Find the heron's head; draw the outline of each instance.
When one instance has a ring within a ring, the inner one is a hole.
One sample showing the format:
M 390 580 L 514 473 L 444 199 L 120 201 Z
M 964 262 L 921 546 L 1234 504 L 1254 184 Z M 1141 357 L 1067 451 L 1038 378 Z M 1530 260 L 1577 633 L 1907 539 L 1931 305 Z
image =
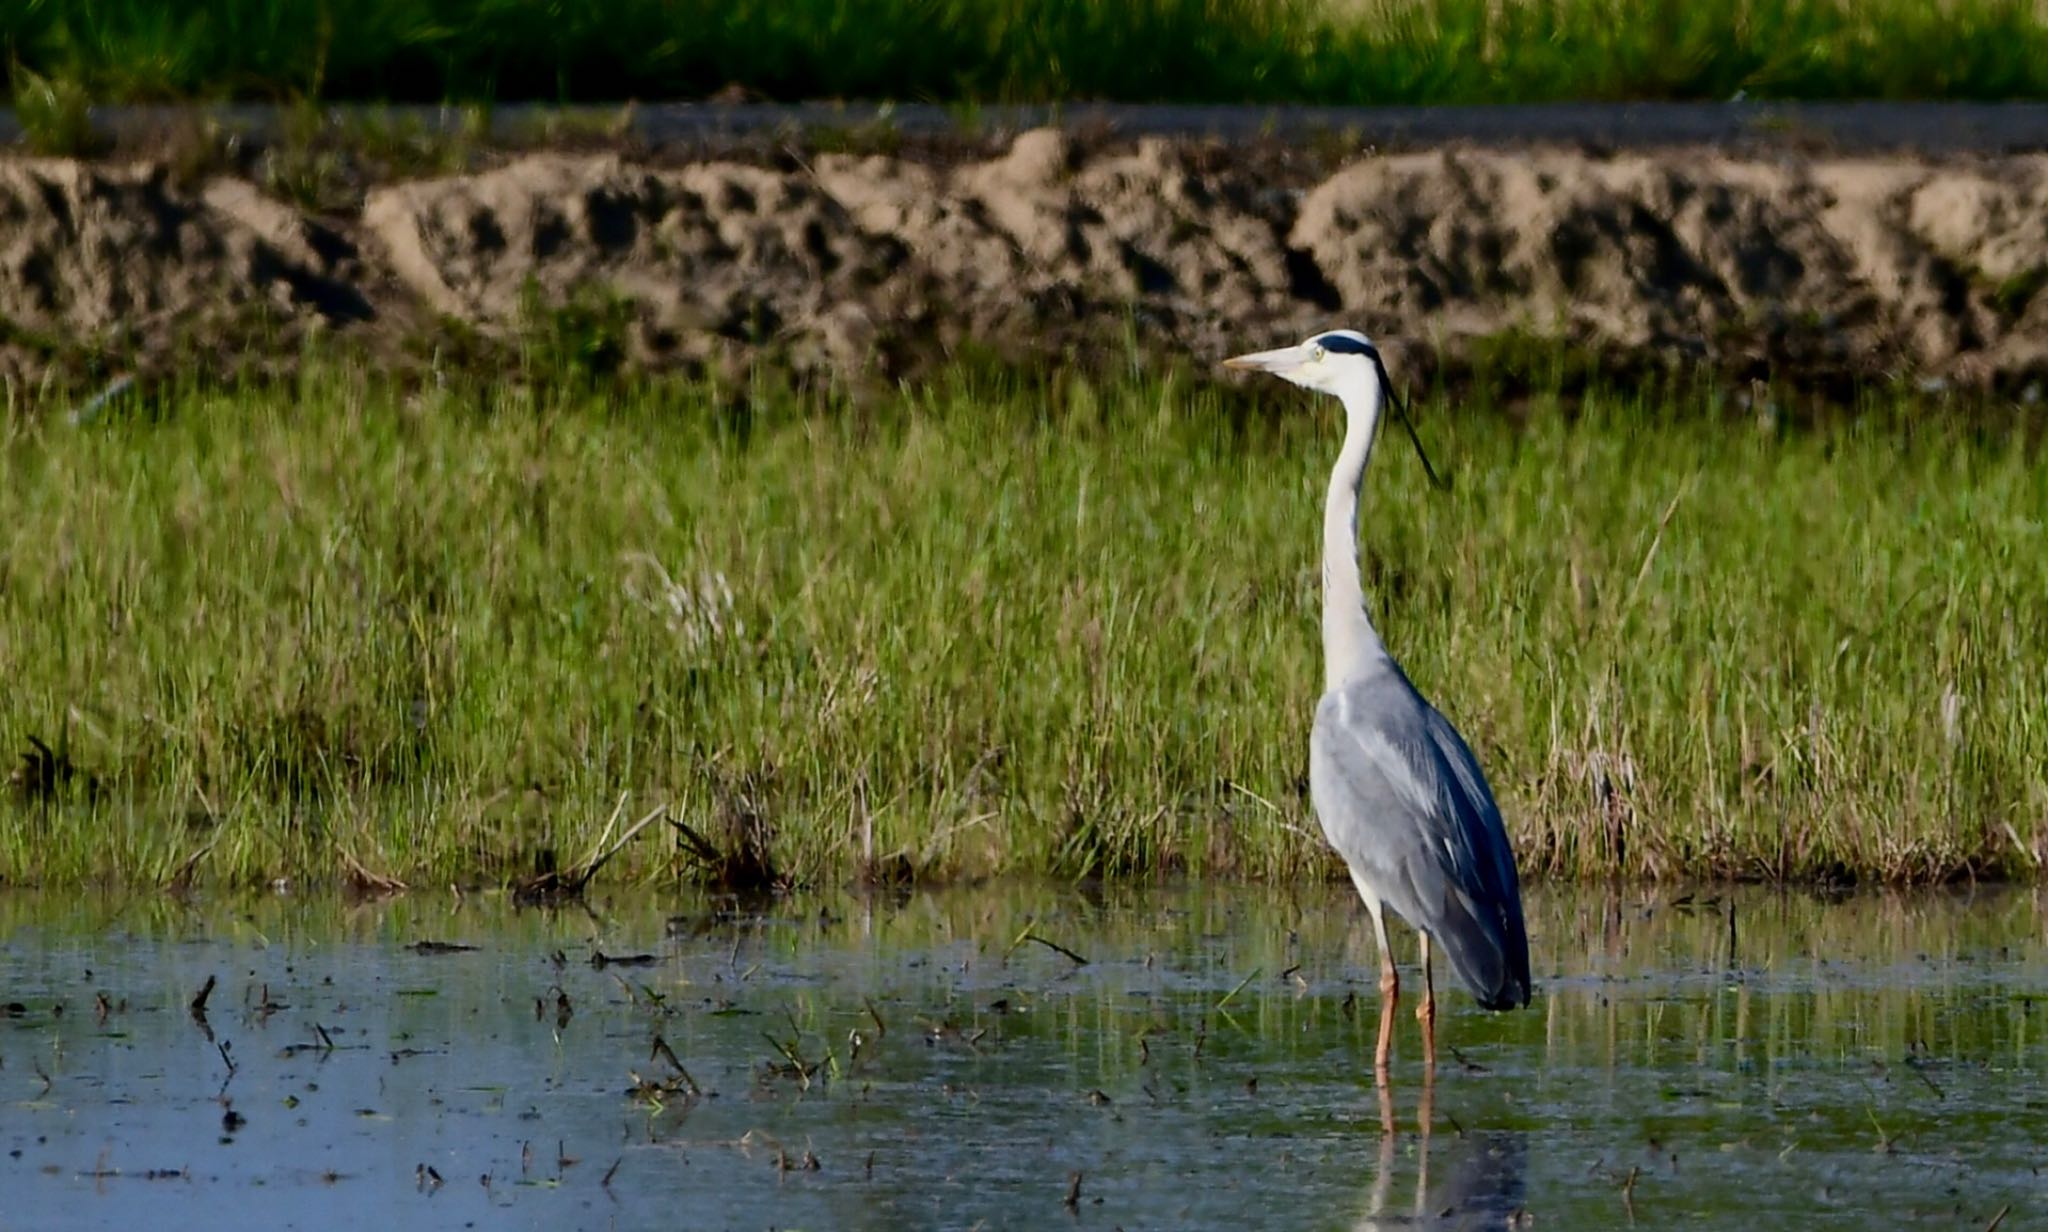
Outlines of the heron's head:
M 1222 361 L 1227 368 L 1269 373 L 1306 388 L 1335 395 L 1377 387 L 1382 394 L 1391 392 L 1380 353 L 1368 337 L 1355 330 L 1343 329 L 1319 333 L 1294 346 L 1237 356 Z
M 1306 388 L 1340 397 L 1355 424 L 1366 408 L 1389 404 L 1405 429 L 1432 484 L 1446 490 L 1450 485 L 1434 469 L 1403 403 L 1394 390 L 1377 347 L 1362 332 L 1342 328 L 1317 334 L 1294 346 L 1237 356 L 1222 361 L 1227 368 L 1269 373 Z

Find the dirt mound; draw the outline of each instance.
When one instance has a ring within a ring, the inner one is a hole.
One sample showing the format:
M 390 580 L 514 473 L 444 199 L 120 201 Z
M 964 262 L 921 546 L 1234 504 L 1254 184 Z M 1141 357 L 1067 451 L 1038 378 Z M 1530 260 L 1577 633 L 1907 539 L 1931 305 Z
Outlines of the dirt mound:
M 305 324 L 368 319 L 371 310 L 352 285 L 348 243 L 236 181 L 222 181 L 192 191 L 175 188 L 161 169 L 146 165 L 97 166 L 62 160 L 0 161 L 0 372 L 33 379 L 42 358 L 81 344 L 114 353 L 158 353 L 263 329 L 281 340 Z
M 1129 318 L 1198 350 L 1212 348 L 1245 323 L 1268 324 L 1298 316 L 1282 234 L 1287 216 L 1283 201 L 1271 193 L 1262 212 L 1257 185 L 1233 179 L 1207 179 L 1194 173 L 1168 142 L 1150 138 L 1131 151 L 1078 163 L 1067 140 L 1057 131 L 1041 130 L 1022 135 L 1005 157 L 942 174 L 882 158 L 820 160 L 818 183 L 850 208 L 863 226 L 896 240 L 913 258 L 935 294 L 961 308 L 986 339 L 1009 341 L 1026 328 L 1061 330 L 1083 320 L 1118 328 Z
M 1241 185 L 1212 186 L 1187 171 L 1163 141 L 1077 166 L 1063 136 L 1048 130 L 1026 134 L 1000 159 L 947 170 L 894 159 L 827 155 L 806 171 L 782 172 L 718 161 L 674 169 L 635 168 L 615 158 L 534 157 L 480 175 L 399 185 L 370 193 L 363 224 L 401 281 L 436 311 L 492 327 L 516 326 L 534 308 L 598 290 L 633 302 L 640 359 L 700 358 L 739 345 L 774 345 L 835 366 L 861 363 L 880 345 L 953 344 L 970 337 L 1012 353 L 1120 327 L 1129 313 L 1187 342 L 1187 329 L 1285 317 L 1293 305 L 1279 233 L 1286 220 L 1260 217 L 1231 196 Z M 1220 344 L 1226 331 L 1212 327 L 1199 341 Z
M 1565 338 L 1603 351 L 1690 358 L 1719 364 L 1879 374 L 1914 372 L 1976 381 L 2041 372 L 2048 307 L 2035 293 L 2048 264 L 2048 161 L 2033 156 L 1969 168 L 1882 163 L 1682 159 L 1633 155 L 1599 161 L 1574 154 L 1405 155 L 1358 164 L 1319 186 L 1305 198 L 1294 233 L 1358 319 L 1416 322 L 1450 347 L 1509 329 Z
M 1698 361 L 1752 374 L 1927 377 L 2019 388 L 2048 374 L 2048 157 L 2030 156 L 1937 163 L 1714 154 L 1455 151 L 1360 158 L 1317 183 L 1288 183 L 1214 145 L 1148 139 L 1131 146 L 1083 151 L 1058 131 L 1034 130 L 984 162 L 831 155 L 778 167 L 728 161 L 641 166 L 617 156 L 530 156 L 472 175 L 391 184 L 371 191 L 358 217 L 314 220 L 234 179 L 183 188 L 157 168 L 46 161 L 0 163 L 0 345 L 20 375 L 59 348 L 85 346 L 143 365 L 189 355 L 193 341 L 268 348 L 288 358 L 298 331 L 336 326 L 372 340 L 414 335 L 436 315 L 500 336 L 518 332 L 547 310 L 583 296 L 628 305 L 631 359 L 653 366 L 771 358 L 805 367 L 886 369 L 969 342 L 1014 355 L 1100 345 L 1215 355 L 1342 321 L 1392 339 L 1411 362 L 1460 362 L 1500 335 L 1553 338 L 1636 363 Z
M 632 301 L 636 357 L 645 362 L 706 358 L 720 349 L 798 338 L 832 338 L 831 360 L 853 364 L 863 357 L 846 339 L 846 310 L 893 312 L 887 286 L 906 256 L 893 241 L 860 228 L 843 205 L 806 178 L 730 163 L 708 163 L 669 171 L 632 167 L 614 157 L 576 158 L 541 156 L 476 176 L 404 184 L 371 193 L 362 220 L 399 280 L 439 313 L 492 328 L 517 327 L 538 309 L 595 291 Z

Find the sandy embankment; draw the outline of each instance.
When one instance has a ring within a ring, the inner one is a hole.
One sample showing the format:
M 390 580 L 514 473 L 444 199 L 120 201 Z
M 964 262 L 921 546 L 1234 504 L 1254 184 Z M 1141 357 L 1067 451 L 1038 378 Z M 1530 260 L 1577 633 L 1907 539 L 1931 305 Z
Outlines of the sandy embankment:
M 352 217 L 311 217 L 237 179 L 186 184 L 153 165 L 0 161 L 0 373 L 27 380 L 82 349 L 157 372 L 227 354 L 288 364 L 307 330 L 330 331 L 386 354 L 408 354 L 447 317 L 496 335 L 516 330 L 529 307 L 593 289 L 632 301 L 632 357 L 649 365 L 740 362 L 761 354 L 800 366 L 899 368 L 970 340 L 1016 356 L 1095 344 L 1120 348 L 1131 331 L 1148 348 L 1214 356 L 1341 321 L 1397 340 L 1413 369 L 1438 357 L 1455 366 L 1485 339 L 1509 333 L 1561 339 L 1633 364 L 1702 360 L 1739 373 L 1815 377 L 1900 375 L 2024 391 L 2048 377 L 2048 155 L 1927 161 L 1784 156 L 1736 158 L 1697 149 L 1601 156 L 1561 150 L 1429 152 L 1358 158 L 1320 181 L 1293 182 L 1226 148 L 1158 139 L 1086 152 L 1041 129 L 986 162 L 824 155 L 784 170 L 726 161 L 642 166 L 615 156 L 530 155 L 477 174 L 376 186 Z

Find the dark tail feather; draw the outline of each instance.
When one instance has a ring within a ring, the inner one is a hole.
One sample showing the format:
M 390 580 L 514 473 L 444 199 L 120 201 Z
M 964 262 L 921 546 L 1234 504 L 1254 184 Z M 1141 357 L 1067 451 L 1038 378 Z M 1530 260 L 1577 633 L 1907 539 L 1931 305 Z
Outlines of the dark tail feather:
M 1526 933 L 1518 901 L 1489 909 L 1486 905 L 1475 904 L 1454 893 L 1433 937 L 1458 977 L 1483 1009 L 1498 1011 L 1526 1006 L 1530 1000 L 1531 980 Z

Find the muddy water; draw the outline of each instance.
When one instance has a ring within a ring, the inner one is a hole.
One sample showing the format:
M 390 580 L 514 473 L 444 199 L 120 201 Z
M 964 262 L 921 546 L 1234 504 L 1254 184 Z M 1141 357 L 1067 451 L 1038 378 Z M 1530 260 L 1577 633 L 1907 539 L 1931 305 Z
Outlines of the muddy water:
M 1530 905 L 1540 991 L 1531 1010 L 1490 1016 L 1450 993 L 1439 1029 L 1456 1051 L 1425 1101 L 1406 1013 L 1388 1137 L 1365 1065 L 1376 1019 L 1372 943 L 1353 904 L 1335 889 L 1197 888 L 1097 895 L 1025 885 L 886 899 L 812 895 L 735 911 L 705 899 L 629 895 L 553 912 L 419 895 L 377 904 L 271 898 L 205 903 L 0 895 L 0 1228 L 227 1226 L 527 1227 L 1587 1227 L 1616 1225 L 1972 1227 L 2048 1227 L 2048 903 L 2030 891 L 1821 902 L 1766 894 L 1537 892 Z M 213 979 L 203 1015 L 189 1003 Z

